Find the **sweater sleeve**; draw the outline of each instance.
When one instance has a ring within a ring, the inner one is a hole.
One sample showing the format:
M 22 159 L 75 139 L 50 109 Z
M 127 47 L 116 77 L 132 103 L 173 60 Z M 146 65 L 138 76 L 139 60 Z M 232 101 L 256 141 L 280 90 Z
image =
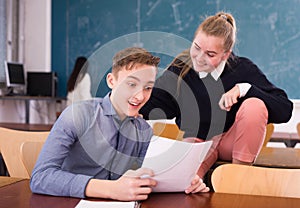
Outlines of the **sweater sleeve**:
M 163 119 L 172 119 L 179 116 L 180 112 L 178 104 L 176 100 L 177 78 L 178 76 L 174 73 L 168 70 L 166 70 L 162 75 L 162 76 L 157 79 L 149 101 L 144 105 L 140 111 L 144 118 L 148 120 Z
M 248 60 L 244 64 L 244 69 L 249 68 L 248 72 L 248 74 L 243 77 L 247 77 L 245 81 L 252 85 L 248 92 L 246 94 L 244 98 L 255 97 L 259 98 L 259 99 L 263 100 L 268 110 L 268 123 L 281 123 L 288 122 L 291 117 L 293 108 L 293 103 L 289 100 L 285 91 L 277 87 L 270 82 L 267 78 L 255 64 Z

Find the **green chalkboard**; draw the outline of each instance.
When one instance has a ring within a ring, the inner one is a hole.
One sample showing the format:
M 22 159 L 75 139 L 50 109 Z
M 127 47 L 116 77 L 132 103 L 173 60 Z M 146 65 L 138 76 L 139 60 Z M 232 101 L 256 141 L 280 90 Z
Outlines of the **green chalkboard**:
M 97 50 L 102 49 L 110 42 L 129 34 L 146 31 L 156 31 L 170 33 L 191 41 L 195 30 L 205 16 L 212 15 L 221 10 L 232 13 L 236 19 L 238 30 L 238 41 L 234 50 L 237 55 L 245 56 L 253 60 L 274 84 L 284 89 L 288 94 L 289 98 L 300 99 L 300 91 L 298 90 L 300 82 L 300 60 L 298 54 L 300 43 L 300 0 L 294 0 L 177 0 L 78 0 L 52 0 L 52 69 L 57 72 L 59 79 L 59 95 L 63 96 L 66 92 L 66 81 L 70 74 L 77 56 L 83 55 L 88 57 L 93 56 Z M 97 96 L 103 96 L 108 91 L 105 82 L 97 80 Z M 163 57 L 161 67 L 165 67 L 173 57 L 159 54 Z M 159 42 L 153 41 L 152 47 L 164 47 Z M 130 40 L 132 44 L 140 42 L 140 37 L 136 36 L 136 40 Z M 108 62 L 112 57 L 112 53 L 105 57 Z M 106 68 L 101 73 L 101 77 L 107 72 Z

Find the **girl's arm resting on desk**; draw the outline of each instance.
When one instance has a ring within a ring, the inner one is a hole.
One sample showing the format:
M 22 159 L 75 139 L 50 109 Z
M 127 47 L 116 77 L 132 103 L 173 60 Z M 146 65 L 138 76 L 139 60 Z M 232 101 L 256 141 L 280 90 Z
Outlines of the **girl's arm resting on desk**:
M 117 180 L 107 180 L 91 179 L 86 187 L 85 193 L 87 197 L 107 198 L 125 201 L 129 201 L 144 200 L 148 198 L 148 194 L 153 190 L 150 188 L 156 185 L 156 181 L 150 178 L 144 178 L 140 176 L 146 175 L 153 176 L 153 173 L 150 169 L 141 168 L 135 171 L 131 170 L 127 171 L 124 175 Z

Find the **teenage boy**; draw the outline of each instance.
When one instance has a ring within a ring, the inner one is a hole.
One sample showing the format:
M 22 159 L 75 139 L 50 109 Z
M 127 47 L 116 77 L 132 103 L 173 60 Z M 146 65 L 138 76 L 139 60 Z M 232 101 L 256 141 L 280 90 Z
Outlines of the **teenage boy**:
M 111 90 L 104 98 L 98 98 L 73 104 L 64 110 L 54 125 L 46 141 L 33 171 L 30 183 L 31 190 L 35 193 L 63 196 L 80 197 L 78 198 L 91 197 L 108 198 L 127 201 L 147 199 L 152 187 L 156 185 L 156 181 L 150 178 L 139 177 L 145 175 L 154 176 L 150 169 L 140 168 L 152 135 L 152 130 L 145 120 L 139 116 L 139 109 L 149 100 L 155 80 L 159 58 L 154 56 L 143 48 L 132 47 L 124 49 L 116 54 L 113 59 L 112 72 L 107 75 L 107 83 Z M 209 191 L 200 178 L 196 175 L 186 193 Z

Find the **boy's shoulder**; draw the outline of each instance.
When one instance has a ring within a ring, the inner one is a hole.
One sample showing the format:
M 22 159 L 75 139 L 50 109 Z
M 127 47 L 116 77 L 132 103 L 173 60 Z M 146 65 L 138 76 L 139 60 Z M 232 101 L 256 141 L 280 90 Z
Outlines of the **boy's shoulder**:
M 105 99 L 98 97 L 94 97 L 92 98 L 87 100 L 83 100 L 75 103 L 73 103 L 71 107 L 81 109 L 79 108 L 88 107 L 86 108 L 90 107 L 94 107 L 104 102 L 102 101 Z
M 64 111 L 67 114 L 75 116 L 76 115 L 87 116 L 95 113 L 95 110 L 99 108 L 99 107 L 102 108 L 103 98 L 91 98 L 93 99 L 79 101 L 74 103 L 66 108 Z

